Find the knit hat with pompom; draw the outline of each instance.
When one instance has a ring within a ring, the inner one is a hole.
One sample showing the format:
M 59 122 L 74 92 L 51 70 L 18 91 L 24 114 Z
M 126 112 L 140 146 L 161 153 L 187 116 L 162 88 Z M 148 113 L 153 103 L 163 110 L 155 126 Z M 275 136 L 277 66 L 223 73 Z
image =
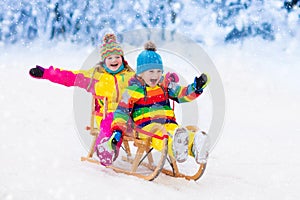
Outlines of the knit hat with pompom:
M 117 43 L 116 38 L 116 36 L 114 34 L 110 33 L 111 34 L 106 34 L 103 38 L 103 44 L 101 46 L 100 53 L 102 61 L 106 60 L 104 59 L 111 55 L 119 55 L 124 56 L 124 55 L 123 51 L 119 43 Z
M 137 65 L 136 74 L 140 74 L 148 70 L 153 69 L 159 69 L 163 71 L 163 65 L 161 57 L 157 52 L 156 54 L 156 46 L 153 42 L 149 41 L 144 44 L 144 51 L 141 52 L 138 56 L 137 61 Z

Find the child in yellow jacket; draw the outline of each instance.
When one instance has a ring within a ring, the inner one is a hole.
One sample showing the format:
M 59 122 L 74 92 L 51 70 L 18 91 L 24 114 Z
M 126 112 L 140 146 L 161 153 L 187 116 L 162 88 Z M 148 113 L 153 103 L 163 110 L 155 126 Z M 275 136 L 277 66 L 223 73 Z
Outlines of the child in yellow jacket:
M 112 114 L 115 110 L 121 97 L 123 90 L 128 86 L 128 82 L 135 73 L 124 58 L 124 53 L 120 45 L 116 40 L 116 36 L 113 34 L 106 34 L 103 39 L 103 43 L 101 46 L 100 51 L 101 61 L 94 67 L 88 70 L 82 70 L 76 71 L 59 69 L 52 66 L 48 68 L 44 68 L 40 66 L 30 69 L 29 74 L 33 77 L 39 79 L 46 79 L 52 82 L 69 87 L 74 86 L 85 89 L 86 91 L 98 96 L 102 96 L 107 98 L 107 116 L 103 121 L 103 116 L 99 115 L 96 116 L 96 120 L 97 124 L 100 129 L 99 137 L 97 138 L 96 145 L 101 142 L 103 138 L 111 136 L 110 127 L 112 118 Z M 101 114 L 104 110 L 103 102 L 100 100 L 96 100 L 95 105 L 96 111 Z
M 103 39 L 103 43 L 101 46 L 100 51 L 101 61 L 94 67 L 88 70 L 81 70 L 75 71 L 62 69 L 51 66 L 48 68 L 44 68 L 40 66 L 30 69 L 29 73 L 32 77 L 40 79 L 46 79 L 52 82 L 63 85 L 68 87 L 73 86 L 79 87 L 84 89 L 94 95 L 107 97 L 108 101 L 108 112 L 113 112 L 116 108 L 121 97 L 122 92 L 124 88 L 128 87 L 128 81 L 134 74 L 134 72 L 128 64 L 124 58 L 124 54 L 122 49 L 120 45 L 116 40 L 116 36 L 113 34 L 106 34 Z M 98 101 L 98 108 L 100 113 L 103 112 L 102 102 Z M 103 117 L 97 117 L 97 124 L 99 125 Z
M 196 163 L 201 163 L 205 162 L 208 155 L 208 145 L 207 135 L 200 131 L 196 133 L 188 132 L 186 128 L 181 127 L 177 124 L 174 112 L 170 106 L 169 98 L 179 103 L 192 101 L 201 95 L 208 82 L 207 76 L 203 74 L 199 77 L 195 77 L 194 82 L 184 87 L 177 84 L 178 80 L 178 75 L 168 73 L 166 78 L 162 80 L 163 68 L 163 64 L 160 56 L 156 51 L 155 43 L 149 42 L 145 44 L 145 50 L 140 53 L 137 59 L 137 65 L 136 76 L 130 80 L 130 84 L 125 90 L 114 114 L 111 130 L 113 134 L 110 140 L 112 148 L 118 155 L 118 149 L 114 147 L 125 133 L 128 125 L 128 121 L 132 120 L 136 128 L 146 131 L 150 131 L 152 127 L 158 124 L 164 126 L 169 135 L 168 151 L 169 155 L 174 157 L 179 162 L 183 162 L 187 159 L 188 155 L 195 157 Z M 153 138 L 152 145 L 156 150 L 161 150 L 162 146 L 161 140 Z M 166 85 L 166 80 L 170 80 Z

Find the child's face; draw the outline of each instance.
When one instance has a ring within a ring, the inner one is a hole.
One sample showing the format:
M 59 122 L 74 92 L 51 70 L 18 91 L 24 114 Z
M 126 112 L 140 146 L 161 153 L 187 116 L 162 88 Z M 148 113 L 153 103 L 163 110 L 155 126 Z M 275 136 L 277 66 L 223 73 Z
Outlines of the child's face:
M 108 56 L 105 60 L 105 63 L 108 68 L 109 69 L 113 71 L 117 71 L 120 67 L 122 64 L 122 56 L 120 55 L 112 55 Z
M 147 85 L 151 87 L 155 87 L 159 82 L 162 76 L 162 70 L 158 69 L 151 69 L 149 70 L 148 70 L 144 72 L 140 75 L 143 80 L 144 80 Z

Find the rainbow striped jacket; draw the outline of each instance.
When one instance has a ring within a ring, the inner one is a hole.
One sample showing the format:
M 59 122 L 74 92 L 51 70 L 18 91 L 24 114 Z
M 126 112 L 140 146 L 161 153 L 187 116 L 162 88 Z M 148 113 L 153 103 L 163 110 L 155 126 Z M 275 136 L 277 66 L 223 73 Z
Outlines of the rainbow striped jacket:
M 153 88 L 146 85 L 136 76 L 129 81 L 129 86 L 125 89 L 121 99 L 115 112 L 113 120 L 111 127 L 112 132 L 118 130 L 124 133 L 128 128 L 129 122 L 133 122 L 134 127 L 142 128 L 153 122 L 164 124 L 167 123 L 173 123 L 177 124 L 174 112 L 170 105 L 170 99 L 171 99 L 179 103 L 189 102 L 195 99 L 202 94 L 203 90 L 197 91 L 195 90 L 194 83 L 188 85 L 184 87 L 174 82 L 170 82 L 165 88 L 162 83 Z

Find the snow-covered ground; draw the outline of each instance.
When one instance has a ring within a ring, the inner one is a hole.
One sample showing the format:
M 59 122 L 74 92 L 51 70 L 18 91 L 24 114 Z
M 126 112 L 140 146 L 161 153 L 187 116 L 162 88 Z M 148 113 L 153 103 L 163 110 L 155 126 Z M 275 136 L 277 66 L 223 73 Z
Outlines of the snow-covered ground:
M 146 199 L 185 199 L 238 200 L 242 199 L 269 200 L 298 200 L 300 196 L 299 192 L 300 182 L 299 170 L 300 166 L 300 134 L 299 115 L 300 111 L 299 50 L 299 41 L 272 43 L 255 40 L 239 45 L 214 46 L 205 48 L 218 69 L 224 85 L 226 98 L 226 117 L 223 131 L 218 143 L 211 153 L 204 176 L 196 182 L 173 178 L 161 175 L 151 183 L 134 177 L 116 173 L 109 169 L 80 161 L 80 157 L 86 154 L 75 128 L 73 113 L 73 89 L 53 84 L 48 81 L 36 80 L 28 76 L 28 70 L 37 64 L 47 67 L 51 65 L 67 69 L 78 69 L 93 49 L 61 44 L 57 47 L 43 48 L 42 45 L 29 48 L 19 47 L 1 48 L 0 63 L 0 166 L 0 200 L 67 199 L 89 200 L 94 199 Z

